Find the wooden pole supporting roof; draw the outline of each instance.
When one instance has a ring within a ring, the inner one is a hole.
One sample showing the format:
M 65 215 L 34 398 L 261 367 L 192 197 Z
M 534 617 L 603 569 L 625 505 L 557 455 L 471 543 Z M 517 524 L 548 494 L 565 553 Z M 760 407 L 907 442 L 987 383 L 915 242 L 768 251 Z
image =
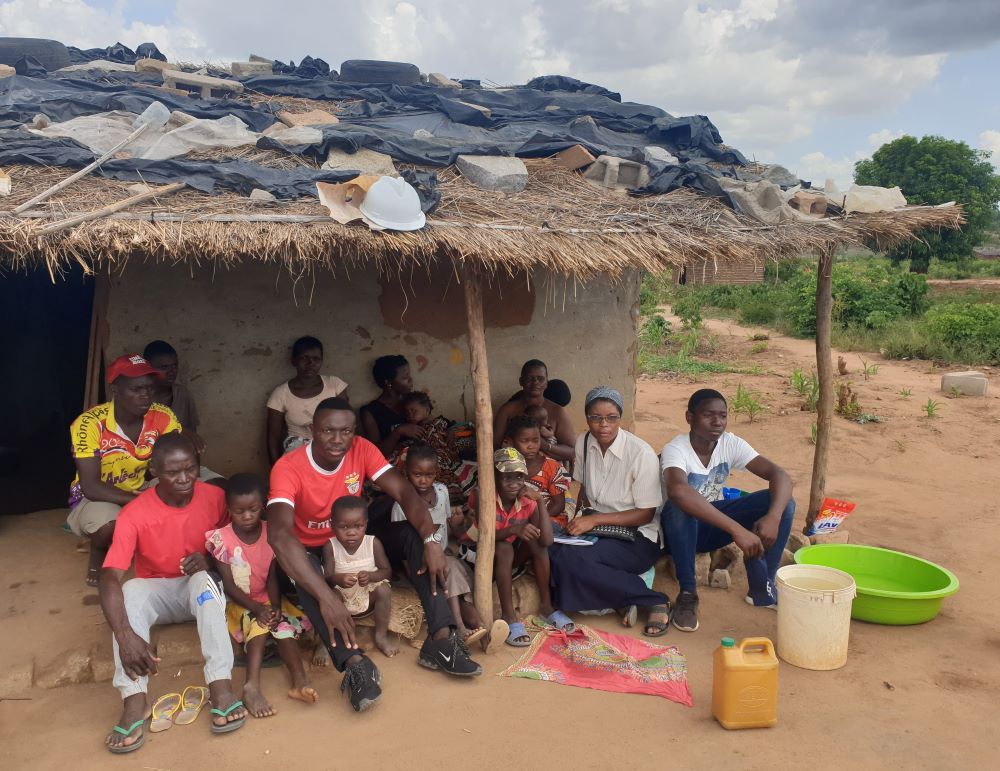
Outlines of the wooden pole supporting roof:
M 493 438 L 493 416 L 485 334 L 482 276 L 476 267 L 466 260 L 462 266 L 462 282 L 467 322 L 468 340 L 475 409 L 478 474 L 477 506 L 478 510 L 478 537 L 475 572 L 475 607 L 486 624 L 493 621 L 493 569 L 496 523 L 495 482 L 492 470 Z
M 817 269 L 816 302 L 816 359 L 819 384 L 819 397 L 817 405 L 817 432 L 807 517 L 807 530 L 816 518 L 825 495 L 826 479 L 831 440 L 835 385 L 831 346 L 832 306 L 832 273 L 835 247 L 831 245 L 820 251 Z

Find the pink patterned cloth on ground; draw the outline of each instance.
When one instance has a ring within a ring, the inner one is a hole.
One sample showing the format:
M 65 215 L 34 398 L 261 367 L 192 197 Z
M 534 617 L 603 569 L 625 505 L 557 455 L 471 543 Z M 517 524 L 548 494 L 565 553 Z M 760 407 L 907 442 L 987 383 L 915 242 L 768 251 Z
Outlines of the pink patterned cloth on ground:
M 568 635 L 548 625 L 539 627 L 539 619 L 532 619 L 533 626 L 539 629 L 531 645 L 519 660 L 502 672 L 500 676 L 527 678 L 604 691 L 655 695 L 691 707 L 692 699 L 686 676 L 686 659 L 675 646 L 660 646 L 644 640 L 598 630 L 581 624 L 573 634 Z

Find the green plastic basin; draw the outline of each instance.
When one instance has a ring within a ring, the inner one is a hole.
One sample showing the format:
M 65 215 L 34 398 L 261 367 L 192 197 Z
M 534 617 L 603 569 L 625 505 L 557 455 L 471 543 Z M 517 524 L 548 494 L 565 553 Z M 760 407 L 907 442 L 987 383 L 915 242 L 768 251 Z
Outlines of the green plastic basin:
M 946 569 L 928 561 L 901 552 L 869 546 L 846 544 L 827 544 L 805 547 L 794 553 L 795 563 L 826 566 L 844 571 L 854 577 L 857 587 L 857 594 L 852 607 L 852 618 L 880 624 L 900 625 L 919 624 L 933 619 L 939 612 L 943 599 L 957 592 L 960 585 L 955 575 Z

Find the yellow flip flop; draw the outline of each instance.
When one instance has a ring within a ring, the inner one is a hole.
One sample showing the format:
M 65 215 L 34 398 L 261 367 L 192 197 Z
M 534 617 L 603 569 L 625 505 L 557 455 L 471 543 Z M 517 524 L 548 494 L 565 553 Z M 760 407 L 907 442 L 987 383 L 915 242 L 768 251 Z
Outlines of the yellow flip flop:
M 189 686 L 184 689 L 181 700 L 181 709 L 174 718 L 174 723 L 181 725 L 186 725 L 192 723 L 196 720 L 208 697 L 208 689 L 202 686 Z
M 164 731 L 172 727 L 173 723 L 173 717 L 181 707 L 182 697 L 180 693 L 167 693 L 158 698 L 153 705 L 151 713 L 151 721 L 149 729 L 152 732 L 157 732 Z

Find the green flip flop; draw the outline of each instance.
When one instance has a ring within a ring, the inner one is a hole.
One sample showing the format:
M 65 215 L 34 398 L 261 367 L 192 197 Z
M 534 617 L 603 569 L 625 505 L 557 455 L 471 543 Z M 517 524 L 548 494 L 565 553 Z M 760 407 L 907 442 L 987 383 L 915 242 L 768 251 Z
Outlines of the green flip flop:
M 114 754 L 126 754 L 134 751 L 138 749 L 144 744 L 145 738 L 145 731 L 143 731 L 135 742 L 129 745 L 115 746 L 107 746 L 108 751 Z M 141 727 L 145 723 L 146 717 L 134 722 L 127 730 L 117 725 L 113 726 L 113 731 L 125 736 L 126 738 L 132 735 L 136 729 Z
M 213 720 L 211 723 L 211 732 L 215 734 L 221 734 L 235 731 L 241 728 L 246 720 L 246 715 L 245 717 L 220 725 L 216 725 Z M 227 717 L 235 710 L 244 706 L 243 700 L 237 700 L 227 709 L 223 711 L 213 707 L 210 711 L 211 714 L 221 717 Z

